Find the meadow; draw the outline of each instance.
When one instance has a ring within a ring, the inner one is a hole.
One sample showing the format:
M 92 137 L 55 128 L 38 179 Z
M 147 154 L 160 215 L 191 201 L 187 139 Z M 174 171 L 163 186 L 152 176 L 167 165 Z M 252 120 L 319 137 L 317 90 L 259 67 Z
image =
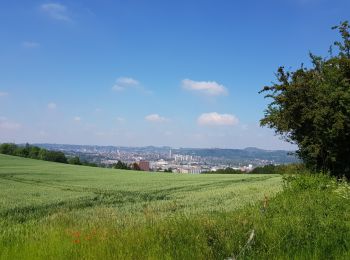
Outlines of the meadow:
M 283 178 L 277 174 L 248 174 L 198 175 L 163 173 L 139 172 L 71 165 L 0 155 L 0 259 L 210 259 L 218 259 L 325 258 L 349 258 L 350 216 L 350 188 L 346 182 L 338 182 L 326 176 L 321 177 L 307 176 L 303 178 Z

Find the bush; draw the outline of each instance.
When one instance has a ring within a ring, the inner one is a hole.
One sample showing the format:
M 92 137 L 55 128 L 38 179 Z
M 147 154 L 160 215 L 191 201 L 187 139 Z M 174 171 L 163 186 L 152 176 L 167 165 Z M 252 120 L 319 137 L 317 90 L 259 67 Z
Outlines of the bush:
M 77 156 L 73 157 L 68 159 L 68 163 L 74 165 L 80 165 L 82 164 L 79 157 Z
M 257 167 L 253 169 L 254 170 L 250 172 L 253 174 L 299 174 L 309 172 L 303 164 L 294 164 L 278 165 L 274 165 L 270 164 L 261 167 Z
M 215 171 L 203 172 L 206 174 L 240 174 L 245 173 L 240 170 L 236 170 L 232 168 L 228 167 L 224 169 L 219 169 Z
M 335 57 L 331 51 L 329 57 L 325 58 L 310 54 L 312 67 L 306 69 L 303 65 L 295 71 L 289 71 L 281 66 L 276 73 L 277 82 L 263 88 L 261 92 L 266 93 L 265 97 L 273 100 L 267 107 L 264 117 L 261 121 L 261 125 L 271 128 L 285 140 L 298 145 L 297 154 L 309 169 L 315 172 L 329 172 L 333 175 L 340 177 L 344 175 L 350 179 L 350 162 L 349 158 L 350 150 L 350 37 L 350 26 L 348 22 L 344 22 L 332 29 L 338 29 L 343 42 L 335 42 L 338 52 Z
M 130 170 L 131 168 L 127 165 L 128 164 L 121 161 L 119 159 L 117 163 L 113 165 L 113 168 L 118 169 Z
M 10 155 L 15 155 L 17 147 L 15 144 L 9 143 L 4 143 L 0 145 L 0 153 Z

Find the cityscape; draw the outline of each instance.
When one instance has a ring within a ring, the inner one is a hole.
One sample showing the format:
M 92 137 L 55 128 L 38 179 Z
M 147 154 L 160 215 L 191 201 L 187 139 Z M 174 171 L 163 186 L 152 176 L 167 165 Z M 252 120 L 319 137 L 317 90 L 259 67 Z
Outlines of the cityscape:
M 298 162 L 297 157 L 290 152 L 282 150 L 272 151 L 255 148 L 235 149 L 225 149 L 211 148 L 205 149 L 161 147 L 148 146 L 146 147 L 128 147 L 106 146 L 74 145 L 62 144 L 35 144 L 37 146 L 51 150 L 63 151 L 67 156 L 71 157 L 78 156 L 80 160 L 89 162 L 106 167 L 111 167 L 120 161 L 129 165 L 137 163 L 141 171 L 149 171 L 197 174 L 207 172 L 215 172 L 218 170 L 230 168 L 234 170 L 245 172 L 250 172 L 256 167 L 270 164 L 275 165 Z

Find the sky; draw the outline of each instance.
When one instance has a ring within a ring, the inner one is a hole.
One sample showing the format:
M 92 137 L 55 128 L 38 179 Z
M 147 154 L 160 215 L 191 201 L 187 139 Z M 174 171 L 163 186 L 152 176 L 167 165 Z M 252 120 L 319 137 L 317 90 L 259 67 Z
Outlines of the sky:
M 296 147 L 282 140 L 270 129 L 260 127 L 259 122 L 269 101 L 257 92 L 274 81 L 277 68 L 282 65 L 289 69 L 297 69 L 302 63 L 309 65 L 308 52 L 326 56 L 329 47 L 339 36 L 330 28 L 344 20 L 349 20 L 350 0 L 250 0 L 242 1 L 220 0 L 179 0 L 175 1 L 153 0 L 18 1 L 0 0 L 0 142 L 14 142 L 138 146 L 206 147 L 231 148 L 257 147 L 267 149 L 285 149 L 292 150 Z

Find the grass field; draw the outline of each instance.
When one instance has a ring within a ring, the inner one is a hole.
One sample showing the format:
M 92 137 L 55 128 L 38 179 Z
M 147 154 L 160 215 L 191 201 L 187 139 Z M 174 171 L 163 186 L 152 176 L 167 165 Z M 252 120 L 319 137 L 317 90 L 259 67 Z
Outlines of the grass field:
M 345 259 L 349 254 L 349 207 L 348 186 L 344 184 L 338 193 L 322 193 L 317 190 L 282 191 L 282 177 L 278 175 L 197 175 L 137 172 L 60 164 L 3 155 L 0 155 L 0 259 L 198 259 L 224 259 L 233 255 L 237 258 L 286 258 L 290 257 L 315 258 L 326 255 Z M 269 206 L 262 209 L 264 196 L 269 198 Z M 327 239 L 333 237 L 335 241 L 331 243 Z M 312 185 L 318 185 L 316 180 L 312 180 Z M 327 208 L 317 207 L 318 203 L 323 205 Z M 337 191 L 340 187 L 330 185 Z M 337 242 L 337 247 L 329 248 Z M 312 202 L 316 196 L 316 203 Z M 317 230 L 323 233 L 318 235 Z
M 74 204 L 78 209 L 96 207 L 109 207 L 119 211 L 139 213 L 146 207 L 166 214 L 170 212 L 179 211 L 186 213 L 218 211 L 226 212 L 263 198 L 264 194 L 271 194 L 279 190 L 281 186 L 281 177 L 277 175 L 197 175 L 141 172 L 68 165 L 14 157 L 4 155 L 0 155 L 0 207 L 2 216 L 14 211 L 19 212 L 34 213 L 54 207 L 63 209 L 67 206 L 74 211 Z

